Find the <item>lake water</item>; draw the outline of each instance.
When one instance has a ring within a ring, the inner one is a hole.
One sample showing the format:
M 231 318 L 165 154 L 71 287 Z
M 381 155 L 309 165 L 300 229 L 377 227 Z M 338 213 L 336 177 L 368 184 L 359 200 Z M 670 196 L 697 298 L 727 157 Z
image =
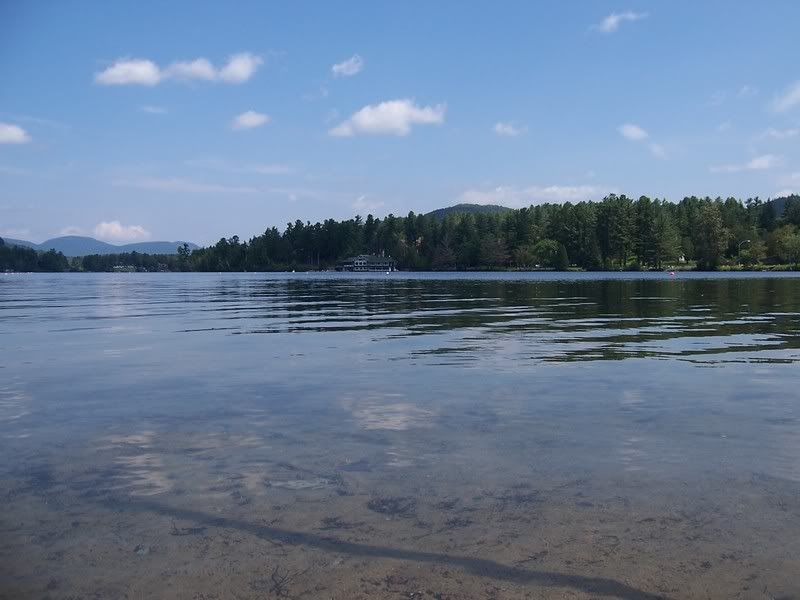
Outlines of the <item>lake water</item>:
M 4 275 L 0 285 L 0 598 L 406 598 L 439 600 L 506 598 L 800 598 L 800 279 L 786 275 L 542 274 L 394 275 L 133 274 Z

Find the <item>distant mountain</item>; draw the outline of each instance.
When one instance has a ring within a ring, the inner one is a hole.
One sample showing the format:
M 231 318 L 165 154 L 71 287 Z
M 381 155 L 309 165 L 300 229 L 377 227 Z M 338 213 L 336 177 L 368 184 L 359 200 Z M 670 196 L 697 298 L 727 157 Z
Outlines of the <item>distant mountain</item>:
M 46 251 L 52 249 L 61 252 L 67 257 L 84 256 L 94 254 L 102 255 L 133 252 L 152 254 L 177 254 L 177 248 L 185 243 L 181 241 L 169 242 L 163 241 L 143 242 L 121 245 L 113 245 L 90 237 L 74 236 L 64 236 L 51 239 L 39 244 L 27 241 L 8 238 L 3 238 L 7 244 L 25 246 L 41 251 Z M 190 249 L 197 249 L 198 245 L 186 242 Z
M 431 216 L 438 220 L 443 220 L 446 216 L 454 214 L 494 214 L 507 212 L 513 210 L 507 207 L 496 205 L 492 205 L 470 204 L 465 203 L 438 209 L 427 213 L 427 216 Z
M 31 242 L 6 237 L 2 237 L 3 241 L 8 245 L 12 245 L 21 246 L 32 248 L 36 248 L 38 245 Z

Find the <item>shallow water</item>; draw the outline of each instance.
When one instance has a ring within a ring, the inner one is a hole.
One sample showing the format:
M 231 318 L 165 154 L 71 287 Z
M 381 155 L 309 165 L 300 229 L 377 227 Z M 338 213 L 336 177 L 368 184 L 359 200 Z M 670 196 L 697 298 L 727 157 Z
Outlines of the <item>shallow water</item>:
M 0 597 L 7 598 L 640 598 L 798 598 L 800 588 L 800 279 L 786 275 L 543 274 L 395 275 L 134 274 L 0 275 Z

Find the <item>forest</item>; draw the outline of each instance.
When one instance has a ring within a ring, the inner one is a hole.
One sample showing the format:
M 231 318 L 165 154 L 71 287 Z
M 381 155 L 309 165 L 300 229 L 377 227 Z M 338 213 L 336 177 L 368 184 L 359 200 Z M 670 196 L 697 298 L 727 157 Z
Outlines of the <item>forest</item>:
M 797 264 L 800 260 L 800 195 L 772 201 L 688 197 L 677 203 L 643 197 L 635 201 L 623 195 L 611 195 L 598 202 L 545 204 L 490 214 L 450 213 L 443 216 L 409 214 L 404 217 L 389 216 L 378 220 L 371 215 L 340 221 L 329 219 L 321 223 L 296 222 L 288 224 L 283 232 L 273 227 L 245 242 L 236 237 L 220 239 L 215 245 L 181 254 L 176 261 L 181 269 L 201 271 L 254 271 L 328 269 L 344 258 L 362 253 L 392 255 L 401 270 L 529 269 L 533 268 L 602 270 L 637 269 L 657 269 L 684 264 L 708 271 L 724 265 Z
M 146 271 L 270 271 L 330 269 L 344 258 L 362 253 L 392 256 L 401 270 L 476 270 L 525 269 L 644 270 L 671 268 L 693 268 L 712 271 L 719 268 L 792 267 L 800 266 L 800 196 L 795 195 L 770 201 L 688 197 L 676 203 L 643 196 L 636 200 L 620 195 L 609 195 L 601 201 L 540 205 L 491 213 L 450 212 L 376 218 L 371 215 L 340 221 L 330 219 L 313 224 L 298 220 L 281 231 L 275 226 L 245 242 L 237 236 L 220 239 L 216 244 L 191 251 L 185 245 L 174 255 L 123 254 L 66 259 L 57 255 L 24 264 L 35 268 L 9 267 L 6 256 L 10 249 L 0 250 L 0 269 L 111 271 L 114 267 L 127 266 Z
M 70 264 L 68 260 L 62 253 L 51 250 L 44 252 L 38 252 L 31 248 L 7 244 L 0 237 L 0 271 L 27 272 L 61 272 L 70 270 Z

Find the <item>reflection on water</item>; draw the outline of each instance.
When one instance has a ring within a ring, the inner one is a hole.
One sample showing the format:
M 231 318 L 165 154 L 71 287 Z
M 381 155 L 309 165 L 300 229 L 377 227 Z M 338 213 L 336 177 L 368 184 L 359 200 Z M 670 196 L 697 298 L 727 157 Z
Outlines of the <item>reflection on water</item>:
M 800 279 L 788 276 L 542 275 L 493 274 L 430 276 L 121 274 L 115 275 L 17 275 L 0 277 L 0 539 L 0 597 L 351 598 L 787 598 L 800 596 L 800 408 L 797 391 L 800 350 Z

